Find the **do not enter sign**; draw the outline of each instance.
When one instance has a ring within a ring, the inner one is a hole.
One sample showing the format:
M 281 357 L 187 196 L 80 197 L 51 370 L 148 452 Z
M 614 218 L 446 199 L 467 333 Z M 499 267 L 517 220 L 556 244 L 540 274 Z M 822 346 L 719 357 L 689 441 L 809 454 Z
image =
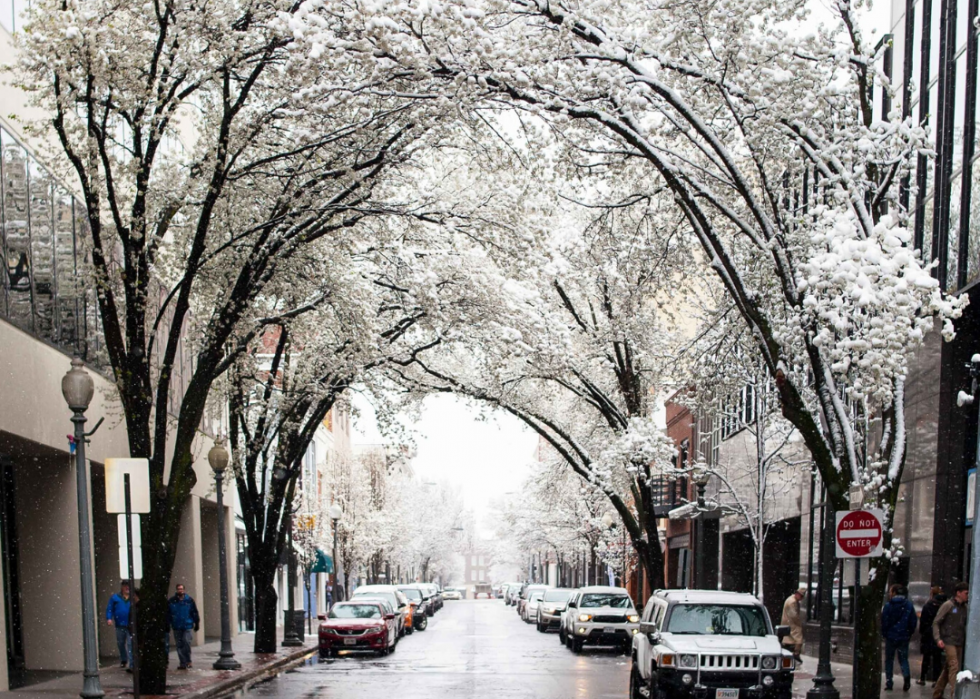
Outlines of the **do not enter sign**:
M 836 513 L 836 544 L 837 558 L 863 558 L 878 557 L 882 555 L 883 526 L 883 511 L 875 509 Z

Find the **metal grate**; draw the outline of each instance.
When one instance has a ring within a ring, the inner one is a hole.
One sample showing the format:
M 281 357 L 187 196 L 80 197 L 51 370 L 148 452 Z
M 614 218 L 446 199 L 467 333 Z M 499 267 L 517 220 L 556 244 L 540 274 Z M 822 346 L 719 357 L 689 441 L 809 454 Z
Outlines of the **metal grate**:
M 705 670 L 758 670 L 760 661 L 758 655 L 712 654 L 701 654 L 700 667 Z

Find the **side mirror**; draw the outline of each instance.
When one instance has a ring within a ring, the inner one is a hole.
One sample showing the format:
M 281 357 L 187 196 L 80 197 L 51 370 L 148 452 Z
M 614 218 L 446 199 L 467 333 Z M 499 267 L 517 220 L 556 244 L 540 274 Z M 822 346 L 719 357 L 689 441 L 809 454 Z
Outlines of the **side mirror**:
M 790 635 L 791 631 L 789 626 L 784 625 L 780 625 L 775 627 L 775 631 L 778 638 L 781 643 L 784 638 Z
M 386 614 L 384 618 L 387 620 L 391 620 L 395 619 L 396 615 L 394 614 Z
M 567 605 L 567 607 L 571 609 L 576 608 L 577 608 L 577 603 L 574 601 L 569 601 Z
M 659 642 L 659 631 L 655 623 L 651 622 L 641 622 L 639 626 L 639 632 L 647 635 L 651 635 L 651 640 L 656 639 L 655 642 Z
M 317 616 L 318 620 L 323 621 L 324 621 L 327 619 L 327 615 L 325 614 L 318 614 Z

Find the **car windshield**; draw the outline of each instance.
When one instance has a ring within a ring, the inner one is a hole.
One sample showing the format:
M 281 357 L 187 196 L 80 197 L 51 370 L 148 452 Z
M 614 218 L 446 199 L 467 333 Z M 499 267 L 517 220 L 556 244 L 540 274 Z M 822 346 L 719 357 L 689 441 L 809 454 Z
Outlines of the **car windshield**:
M 543 597 L 543 602 L 567 602 L 573 591 L 569 590 L 555 589 L 557 590 L 548 590 Z
M 716 635 L 765 636 L 768 630 L 765 615 L 761 607 L 743 605 L 679 604 L 673 608 L 665 631 L 677 634 Z
M 622 608 L 624 609 L 632 606 L 629 596 L 621 593 L 589 593 L 583 595 L 579 606 L 583 608 L 594 608 L 603 607 Z
M 529 596 L 529 601 L 540 601 L 544 596 L 544 591 L 532 591 Z
M 382 617 L 380 606 L 373 604 L 340 604 L 334 606 L 330 612 L 327 618 L 336 619 L 377 619 Z
M 418 601 L 420 601 L 424 598 L 420 590 L 412 588 L 400 588 L 400 590 L 408 599 Z
M 394 593 L 386 591 L 382 592 L 377 591 L 373 592 L 369 591 L 365 591 L 359 594 L 360 591 L 355 591 L 354 596 L 375 597 L 383 599 L 389 602 L 393 608 L 398 608 L 399 604 Z

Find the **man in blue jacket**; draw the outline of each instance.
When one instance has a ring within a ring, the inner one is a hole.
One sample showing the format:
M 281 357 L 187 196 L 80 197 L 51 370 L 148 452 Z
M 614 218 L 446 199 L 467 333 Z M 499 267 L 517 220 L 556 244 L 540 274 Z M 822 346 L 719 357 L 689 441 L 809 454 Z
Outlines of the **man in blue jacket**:
M 897 653 L 904 680 L 903 691 L 908 692 L 911 685 L 911 674 L 908 660 L 909 642 L 916 628 L 918 620 L 913 604 L 907 599 L 908 592 L 904 586 L 896 584 L 891 587 L 888 602 L 881 613 L 881 626 L 882 634 L 885 639 L 885 658 L 886 690 L 893 690 L 894 654 Z
M 176 588 L 176 594 L 170 598 L 168 605 L 168 625 L 173 629 L 175 638 L 179 663 L 178 669 L 183 670 L 191 667 L 191 653 L 192 631 L 199 631 L 200 618 L 196 604 L 192 598 L 185 593 L 184 585 L 178 584 Z
M 130 609 L 130 585 L 128 581 L 122 581 L 120 585 L 120 591 L 111 596 L 106 609 L 106 621 L 109 626 L 114 627 L 117 645 L 120 658 L 120 667 L 124 668 L 131 667 L 131 655 L 130 650 L 131 638 L 129 625 Z

